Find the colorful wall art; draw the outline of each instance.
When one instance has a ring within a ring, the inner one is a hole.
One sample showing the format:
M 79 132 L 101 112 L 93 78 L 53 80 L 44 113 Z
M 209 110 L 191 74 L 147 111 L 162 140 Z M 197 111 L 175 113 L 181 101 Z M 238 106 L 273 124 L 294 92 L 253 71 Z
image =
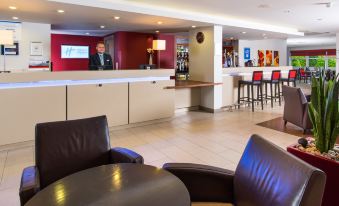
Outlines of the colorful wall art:
M 272 66 L 273 60 L 273 55 L 271 50 L 266 50 L 266 66 Z
M 264 50 L 258 50 L 258 66 L 261 67 L 265 66 L 265 55 Z
M 274 66 L 279 66 L 279 51 L 274 51 Z

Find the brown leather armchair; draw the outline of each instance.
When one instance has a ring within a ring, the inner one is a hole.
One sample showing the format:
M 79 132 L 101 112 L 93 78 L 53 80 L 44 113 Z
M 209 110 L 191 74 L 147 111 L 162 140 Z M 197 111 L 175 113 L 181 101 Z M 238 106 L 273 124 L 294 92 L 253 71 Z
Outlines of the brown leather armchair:
M 130 150 L 122 148 L 111 148 L 110 144 L 109 129 L 108 129 L 106 116 L 76 120 L 55 122 L 36 124 L 35 151 L 35 157 L 36 165 L 24 169 L 21 180 L 19 192 L 21 205 L 23 205 L 40 190 L 52 183 L 68 175 L 90 168 L 106 164 L 123 163 L 143 163 L 143 157 L 136 153 Z
M 289 122 L 303 128 L 304 132 L 304 133 L 308 130 L 312 129 L 312 125 L 308 115 L 308 103 L 307 99 L 304 94 L 300 88 L 286 86 L 284 85 L 282 89 L 285 103 L 284 106 L 284 111 L 283 118 L 285 122 L 285 125 Z
M 253 135 L 250 139 L 235 172 L 224 169 L 203 165 L 180 163 L 167 163 L 162 167 L 176 176 L 183 181 L 189 191 L 192 202 L 200 202 L 200 205 L 208 205 L 212 202 L 229 203 L 239 206 L 320 206 L 322 201 L 326 177 L 325 173 L 314 167 L 291 155 L 277 146 L 269 142 L 257 135 Z

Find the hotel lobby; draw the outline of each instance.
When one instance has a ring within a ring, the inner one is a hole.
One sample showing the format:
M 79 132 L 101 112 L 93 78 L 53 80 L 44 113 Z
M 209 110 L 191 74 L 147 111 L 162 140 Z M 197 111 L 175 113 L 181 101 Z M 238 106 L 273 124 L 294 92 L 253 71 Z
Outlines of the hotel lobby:
M 226 205 L 251 206 L 273 205 L 294 206 L 339 206 L 336 196 L 339 179 L 339 67 L 337 63 L 339 56 L 339 4 L 335 1 L 285 1 L 243 0 L 239 1 L 145 0 L 81 0 L 2 0 L 0 4 L 0 132 L 0 205 L 19 206 L 62 205 L 171 206 L 222 206 Z

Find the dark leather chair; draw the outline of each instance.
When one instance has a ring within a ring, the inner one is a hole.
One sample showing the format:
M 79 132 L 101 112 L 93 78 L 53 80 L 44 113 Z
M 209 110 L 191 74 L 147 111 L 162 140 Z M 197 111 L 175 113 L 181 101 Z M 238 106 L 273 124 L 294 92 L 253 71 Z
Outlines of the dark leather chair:
M 289 122 L 303 128 L 305 134 L 307 130 L 308 130 L 312 129 L 312 125 L 308 115 L 308 103 L 307 99 L 304 94 L 300 88 L 286 86 L 284 85 L 282 89 L 283 93 L 284 101 L 285 101 L 283 118 L 285 122 L 285 125 Z
M 36 124 L 35 148 L 35 157 L 36 165 L 24 169 L 21 180 L 19 193 L 21 205 L 23 205 L 39 191 L 54 182 L 64 177 L 82 170 L 106 164 L 123 163 L 143 163 L 143 157 L 136 153 L 130 150 L 122 148 L 111 148 L 109 133 L 106 116 L 76 120 Z
M 192 202 L 197 202 L 209 204 L 211 202 L 231 203 L 238 206 L 321 206 L 326 177 L 325 173 L 288 153 L 279 147 L 271 143 L 257 135 L 252 135 L 246 147 L 235 172 L 224 169 L 203 165 L 182 163 L 167 163 L 162 167 L 176 176 L 183 181 L 189 191 Z

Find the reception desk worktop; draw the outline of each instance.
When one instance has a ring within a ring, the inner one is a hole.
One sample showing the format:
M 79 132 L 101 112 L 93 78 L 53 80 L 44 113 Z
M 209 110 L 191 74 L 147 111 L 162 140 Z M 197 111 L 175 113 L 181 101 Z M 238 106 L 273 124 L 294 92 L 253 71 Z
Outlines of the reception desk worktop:
M 164 88 L 175 85 L 175 80 L 170 80 L 170 76 L 174 76 L 174 70 L 168 69 L 158 69 L 156 70 L 129 70 L 107 71 L 87 71 L 65 72 L 40 72 L 0 74 L 0 95 L 1 99 L 0 104 L 0 145 L 34 140 L 34 131 L 36 123 L 54 121 L 69 120 L 89 117 L 101 115 L 106 115 L 108 119 L 108 123 L 110 127 L 142 122 L 170 117 L 174 114 L 175 106 L 175 91 Z

